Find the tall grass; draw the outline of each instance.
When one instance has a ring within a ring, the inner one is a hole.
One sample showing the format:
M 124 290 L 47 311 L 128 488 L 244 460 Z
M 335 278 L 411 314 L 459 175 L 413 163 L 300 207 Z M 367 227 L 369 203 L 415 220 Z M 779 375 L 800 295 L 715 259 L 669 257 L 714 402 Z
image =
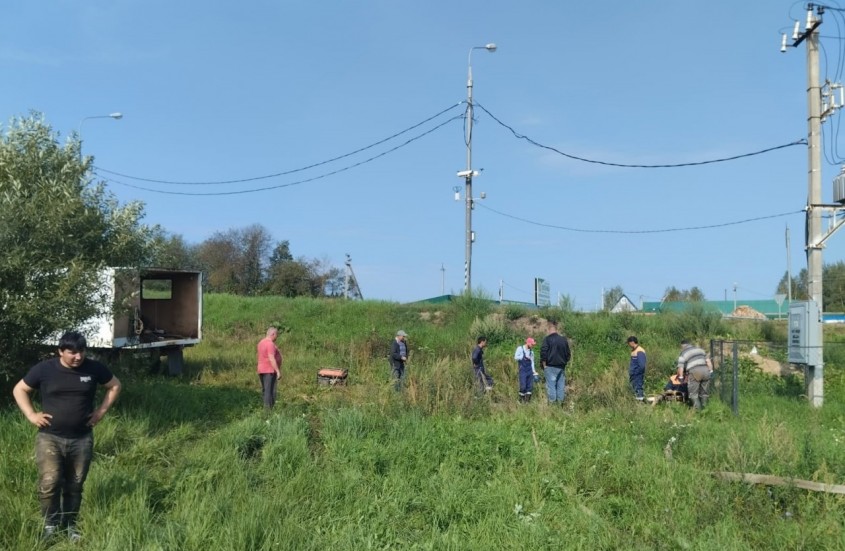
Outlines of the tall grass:
M 728 469 L 845 484 L 843 384 L 834 377 L 827 386 L 826 406 L 815 410 L 794 394 L 775 392 L 781 381 L 749 373 L 740 417 L 716 400 L 700 416 L 675 403 L 653 408 L 634 403 L 627 387 L 627 335 L 637 334 L 649 353 L 648 387 L 659 389 L 677 353 L 677 319 L 557 313 L 573 343 L 574 360 L 567 370 L 568 392 L 565 407 L 551 408 L 542 399 L 526 405 L 517 404 L 513 351 L 526 335 L 512 324 L 520 322 L 470 297 L 449 306 L 402 306 L 386 303 L 211 296 L 206 299 L 205 341 L 187 352 L 185 375 L 174 379 L 151 375 L 129 364 L 115 366 L 126 387 L 120 401 L 96 430 L 96 456 L 86 488 L 82 525 L 85 539 L 77 548 L 104 550 L 435 549 L 845 549 L 842 496 L 724 482 L 709 473 Z M 41 549 L 32 454 L 33 429 L 11 406 L 0 414 L 4 429 L 0 434 L 0 549 Z M 286 328 L 278 342 L 285 356 L 277 410 L 263 412 L 254 369 L 255 344 L 270 323 Z M 476 332 L 501 319 L 500 336 L 486 352 L 496 383 L 493 393 L 481 396 L 473 390 L 469 356 Z M 404 391 L 392 390 L 386 356 L 392 336 L 399 327 L 407 331 L 412 352 Z M 327 365 L 350 369 L 350 386 L 330 388 L 316 386 L 316 370 Z M 710 327 L 706 321 L 692 319 L 684 329 Z M 827 364 L 828 373 L 836 373 L 842 366 Z M 51 548 L 72 548 L 62 541 Z M 725 334 L 735 327 L 716 327 Z

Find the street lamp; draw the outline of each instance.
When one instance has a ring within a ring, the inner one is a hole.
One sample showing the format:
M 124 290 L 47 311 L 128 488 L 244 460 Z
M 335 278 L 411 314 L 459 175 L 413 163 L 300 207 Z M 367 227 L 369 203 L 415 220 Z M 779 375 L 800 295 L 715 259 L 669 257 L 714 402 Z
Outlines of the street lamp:
M 80 122 L 77 133 L 81 136 L 81 132 L 84 122 L 90 119 L 103 118 L 111 118 L 117 120 L 122 120 L 123 114 L 119 112 L 115 112 L 107 115 L 100 115 L 84 117 Z
M 105 115 L 100 115 L 84 117 L 80 122 L 78 127 L 77 134 L 80 140 L 79 151 L 79 155 L 80 161 L 82 158 L 82 154 L 81 131 L 83 126 L 86 121 L 90 119 L 106 118 L 110 118 L 116 120 L 122 119 L 123 115 L 121 112 L 116 112 Z
M 465 136 L 466 148 L 466 170 L 458 172 L 458 177 L 465 177 L 466 201 L 465 258 L 465 279 L 464 292 L 468 295 L 471 291 L 471 262 L 473 237 L 472 224 L 472 210 L 473 206 L 472 187 L 472 178 L 480 173 L 472 170 L 472 142 L 473 108 L 472 91 L 473 85 L 471 61 L 472 51 L 479 49 L 483 49 L 492 53 L 496 51 L 497 47 L 493 42 L 483 46 L 478 46 L 470 48 L 468 56 L 467 99 Z

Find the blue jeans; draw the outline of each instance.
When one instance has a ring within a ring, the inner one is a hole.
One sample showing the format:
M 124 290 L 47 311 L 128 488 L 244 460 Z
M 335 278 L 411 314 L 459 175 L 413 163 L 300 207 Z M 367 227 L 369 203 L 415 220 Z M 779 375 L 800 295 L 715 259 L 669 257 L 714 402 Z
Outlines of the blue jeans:
M 565 368 L 563 367 L 546 366 L 544 372 L 546 383 L 547 396 L 550 403 L 560 402 L 561 404 L 564 400 L 565 394 Z
M 38 487 L 38 496 L 45 525 L 75 525 L 82 500 L 83 485 L 88 473 L 93 453 L 93 433 L 73 438 L 66 438 L 42 432 L 38 432 L 35 447 L 37 469 L 39 474 Z

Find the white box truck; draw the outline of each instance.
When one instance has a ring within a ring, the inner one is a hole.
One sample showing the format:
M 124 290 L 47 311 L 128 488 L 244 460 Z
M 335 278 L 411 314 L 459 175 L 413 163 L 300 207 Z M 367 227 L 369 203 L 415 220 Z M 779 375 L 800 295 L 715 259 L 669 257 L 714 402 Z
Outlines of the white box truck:
M 198 271 L 151 268 L 107 268 L 101 271 L 101 301 L 112 308 L 102 315 L 91 319 L 83 325 L 82 332 L 86 335 L 90 349 L 117 352 L 124 350 L 148 351 L 157 364 L 162 356 L 167 356 L 169 373 L 175 375 L 181 373 L 183 362 L 183 348 L 202 342 L 202 272 Z

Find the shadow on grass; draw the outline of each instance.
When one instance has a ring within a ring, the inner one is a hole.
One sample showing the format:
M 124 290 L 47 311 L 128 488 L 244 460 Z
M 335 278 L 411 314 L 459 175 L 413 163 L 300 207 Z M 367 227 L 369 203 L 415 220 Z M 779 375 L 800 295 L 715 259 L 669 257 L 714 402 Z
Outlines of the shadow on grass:
M 139 421 L 148 425 L 148 435 L 163 434 L 178 426 L 193 425 L 209 430 L 249 414 L 261 402 L 258 391 L 237 386 L 205 385 L 196 383 L 196 374 L 202 370 L 188 362 L 185 367 L 185 374 L 177 377 L 154 374 L 130 365 L 115 365 L 114 371 L 121 381 L 123 389 L 116 407 L 121 417 L 129 421 Z

